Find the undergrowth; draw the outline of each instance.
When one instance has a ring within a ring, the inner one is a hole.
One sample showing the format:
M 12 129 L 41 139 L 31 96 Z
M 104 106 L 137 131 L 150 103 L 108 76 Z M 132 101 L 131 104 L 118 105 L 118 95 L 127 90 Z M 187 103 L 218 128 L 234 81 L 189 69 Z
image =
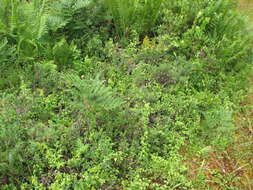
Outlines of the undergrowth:
M 76 189 L 127 189 L 131 190 L 152 189 L 176 189 L 181 190 L 202 188 L 207 176 L 196 179 L 189 177 L 190 168 L 184 161 L 186 156 L 181 151 L 186 147 L 187 151 L 195 155 L 205 156 L 210 149 L 224 151 L 232 142 L 232 136 L 236 130 L 233 117 L 241 108 L 240 104 L 246 95 L 252 60 L 252 39 L 246 18 L 237 12 L 235 2 L 231 0 L 185 0 L 167 1 L 141 0 L 133 1 L 111 0 L 0 0 L 0 160 L 0 189 L 6 190 L 23 189 Z M 237 189 L 230 182 L 228 189 Z

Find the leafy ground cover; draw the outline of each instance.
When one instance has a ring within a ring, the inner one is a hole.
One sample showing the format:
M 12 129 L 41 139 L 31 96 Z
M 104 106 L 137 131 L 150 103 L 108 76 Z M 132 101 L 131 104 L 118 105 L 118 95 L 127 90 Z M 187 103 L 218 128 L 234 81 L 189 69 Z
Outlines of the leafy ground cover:
M 252 129 L 248 108 L 242 104 L 247 96 L 252 65 L 252 37 L 247 18 L 237 11 L 237 3 L 231 0 L 180 0 L 172 1 L 135 0 L 33 0 L 29 1 L 11 0 L 1 0 L 0 9 L 0 131 L 0 188 L 4 190 L 11 189 L 50 189 L 54 190 L 69 189 L 79 190 L 86 189 L 127 189 L 131 190 L 152 189 L 239 189 L 250 187 L 252 172 L 249 156 L 242 156 L 253 152 L 249 141 L 243 141 L 251 136 Z M 245 128 L 245 133 L 236 134 L 241 130 L 236 127 L 238 123 Z M 235 161 L 236 152 L 243 152 Z M 240 112 L 246 115 L 236 117 Z M 233 157 L 222 156 L 227 153 Z M 204 164 L 199 166 L 199 160 Z
M 187 159 L 184 160 L 191 169 L 189 173 L 189 177 L 197 182 L 195 185 L 195 189 L 240 189 L 251 190 L 253 187 L 252 178 L 253 180 L 253 164 L 252 160 L 253 154 L 252 149 L 253 151 L 252 126 L 252 107 L 253 103 L 252 92 L 252 86 L 248 93 L 248 97 L 241 104 L 241 111 L 235 115 L 235 119 L 236 130 L 232 137 L 234 140 L 227 148 L 222 151 L 217 150 L 209 147 L 209 152 L 207 156 L 191 155 L 186 155 Z M 253 1 L 249 0 L 243 1 L 239 1 L 239 10 L 244 13 L 248 15 L 252 22 Z M 250 85 L 252 85 L 252 76 Z M 203 178 L 205 179 L 203 182 Z
M 209 152 L 205 155 L 198 155 L 184 154 L 185 158 L 184 164 L 185 162 L 190 169 L 188 174 L 189 178 L 195 182 L 194 189 L 208 189 L 227 190 L 234 189 L 238 190 L 243 189 L 248 190 L 252 189 L 253 185 L 252 181 L 253 177 L 253 167 L 252 158 L 253 154 L 252 127 L 252 107 L 253 103 L 252 92 L 252 88 L 249 92 L 249 96 L 242 104 L 242 109 L 235 117 L 236 132 L 230 137 L 234 139 L 230 145 L 223 150 L 218 150 L 214 147 L 207 147 Z

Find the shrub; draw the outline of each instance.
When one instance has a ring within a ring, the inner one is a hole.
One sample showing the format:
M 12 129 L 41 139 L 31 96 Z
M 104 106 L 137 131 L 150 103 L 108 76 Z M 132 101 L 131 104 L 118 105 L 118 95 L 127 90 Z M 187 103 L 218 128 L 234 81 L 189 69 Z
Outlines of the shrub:
M 240 109 L 240 104 L 247 90 L 249 71 L 252 65 L 251 38 L 246 32 L 246 21 L 236 12 L 233 1 L 201 0 L 187 0 L 165 1 L 143 0 L 130 1 L 114 0 L 96 0 L 92 1 L 82 0 L 34 0 L 30 1 L 2 0 L 0 7 L 0 70 L 0 161 L 0 189 L 194 189 L 194 181 L 187 176 L 191 168 L 187 168 L 184 163 L 186 151 L 200 154 L 211 148 L 222 150 L 229 146 L 234 129 L 233 114 Z

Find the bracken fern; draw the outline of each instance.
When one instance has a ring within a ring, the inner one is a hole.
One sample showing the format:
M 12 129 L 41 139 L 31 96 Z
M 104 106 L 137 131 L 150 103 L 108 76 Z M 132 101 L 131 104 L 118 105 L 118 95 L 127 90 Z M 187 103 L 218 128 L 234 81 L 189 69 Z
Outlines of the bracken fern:
M 121 105 L 123 103 L 122 102 L 119 98 L 115 97 L 115 95 L 112 90 L 108 87 L 105 86 L 101 80 L 99 80 L 99 76 L 98 76 L 94 79 L 89 81 L 85 81 L 81 79 L 76 75 L 72 74 L 69 74 L 65 76 L 65 77 L 70 84 L 75 87 L 76 91 L 75 95 L 78 100 L 78 104 L 84 106 L 88 104 L 89 105 L 94 105 L 102 107 L 107 110 L 113 109 Z

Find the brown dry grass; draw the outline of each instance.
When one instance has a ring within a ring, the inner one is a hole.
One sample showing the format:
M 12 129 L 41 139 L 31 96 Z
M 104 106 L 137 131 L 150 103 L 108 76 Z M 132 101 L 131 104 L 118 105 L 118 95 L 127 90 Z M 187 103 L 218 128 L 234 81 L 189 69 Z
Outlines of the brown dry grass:
M 239 0 L 239 10 L 242 12 L 244 12 L 249 15 L 250 18 L 253 22 L 253 0 Z

